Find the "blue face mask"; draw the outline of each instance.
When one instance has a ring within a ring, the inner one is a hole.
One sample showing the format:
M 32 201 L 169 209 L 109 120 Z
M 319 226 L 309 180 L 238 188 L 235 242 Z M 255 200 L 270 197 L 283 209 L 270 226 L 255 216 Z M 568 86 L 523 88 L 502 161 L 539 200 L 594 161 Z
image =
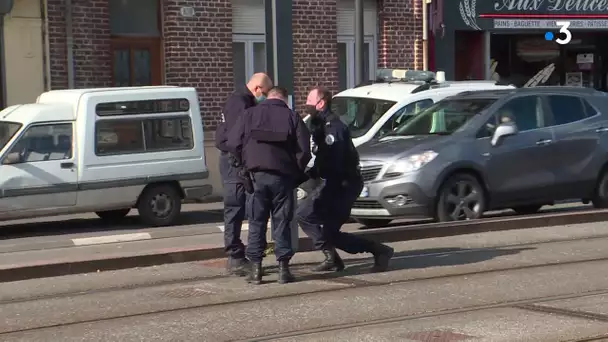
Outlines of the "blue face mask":
M 262 95 L 259 96 L 254 99 L 256 99 L 256 103 L 259 103 L 265 100 L 266 98 L 266 96 Z

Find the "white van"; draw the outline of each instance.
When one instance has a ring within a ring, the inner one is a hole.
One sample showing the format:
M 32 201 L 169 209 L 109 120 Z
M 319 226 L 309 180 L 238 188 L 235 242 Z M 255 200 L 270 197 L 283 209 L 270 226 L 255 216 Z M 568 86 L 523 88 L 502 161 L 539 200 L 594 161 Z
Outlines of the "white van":
M 200 200 L 212 192 L 204 155 L 203 130 L 197 93 L 194 88 L 159 86 L 153 87 L 108 88 L 48 91 L 40 95 L 35 104 L 14 105 L 0 112 L 0 220 L 90 212 L 96 212 L 101 219 L 116 220 L 123 218 L 133 208 L 137 208 L 142 221 L 152 226 L 171 225 L 179 216 L 182 200 Z
M 390 132 L 436 102 L 465 91 L 500 89 L 514 89 L 514 85 L 501 85 L 494 81 L 445 81 L 443 72 L 434 73 L 427 71 L 396 69 L 377 69 L 377 80 L 368 84 L 345 90 L 335 95 L 332 99 L 332 109 L 334 114 L 339 115 L 341 119 L 349 128 L 355 148 L 373 139 L 377 139 Z M 310 181 L 301 185 L 297 190 L 298 198 L 303 199 L 316 186 L 315 182 Z M 314 156 L 308 164 L 311 168 L 314 164 Z M 303 119 L 308 124 L 308 116 Z

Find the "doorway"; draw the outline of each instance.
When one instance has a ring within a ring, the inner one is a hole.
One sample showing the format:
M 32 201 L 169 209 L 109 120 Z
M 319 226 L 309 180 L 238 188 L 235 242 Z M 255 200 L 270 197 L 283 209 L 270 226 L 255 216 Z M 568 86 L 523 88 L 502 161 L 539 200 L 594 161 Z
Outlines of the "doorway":
M 162 85 L 162 54 L 160 0 L 109 0 L 111 39 L 111 45 L 113 60 L 112 67 L 113 87 Z

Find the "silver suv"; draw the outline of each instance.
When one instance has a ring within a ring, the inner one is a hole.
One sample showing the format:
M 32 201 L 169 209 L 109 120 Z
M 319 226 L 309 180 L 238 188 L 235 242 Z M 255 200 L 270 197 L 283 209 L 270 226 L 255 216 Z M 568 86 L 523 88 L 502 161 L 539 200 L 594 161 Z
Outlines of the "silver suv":
M 537 87 L 507 90 L 471 91 L 447 98 L 421 112 L 413 119 L 400 126 L 393 133 L 359 146 L 362 172 L 366 185 L 351 211 L 351 216 L 368 227 L 382 226 L 397 218 L 433 217 L 440 222 L 481 218 L 484 211 L 511 208 L 522 214 L 535 213 L 542 206 L 566 199 L 581 199 L 603 208 L 608 206 L 608 94 L 591 89 L 558 87 Z

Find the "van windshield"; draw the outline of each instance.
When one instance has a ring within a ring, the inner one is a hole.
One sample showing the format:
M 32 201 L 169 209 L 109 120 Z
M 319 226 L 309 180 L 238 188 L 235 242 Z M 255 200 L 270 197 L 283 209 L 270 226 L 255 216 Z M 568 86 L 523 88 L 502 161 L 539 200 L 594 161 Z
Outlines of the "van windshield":
M 436 134 L 439 135 L 447 135 L 451 134 L 457 130 L 477 114 L 497 100 L 485 98 L 483 99 L 464 99 L 444 100 L 439 102 L 420 113 L 412 119 L 399 126 L 392 132 L 386 136 L 430 135 Z
M 350 97 L 345 97 L 337 96 L 332 99 L 332 109 L 334 114 L 339 115 L 341 120 L 347 125 L 353 138 L 356 138 L 365 135 L 369 130 L 396 102 L 392 101 L 368 98 Z
M 21 127 L 22 125 L 19 123 L 4 121 L 0 121 L 0 149 L 3 149 L 6 145 Z

